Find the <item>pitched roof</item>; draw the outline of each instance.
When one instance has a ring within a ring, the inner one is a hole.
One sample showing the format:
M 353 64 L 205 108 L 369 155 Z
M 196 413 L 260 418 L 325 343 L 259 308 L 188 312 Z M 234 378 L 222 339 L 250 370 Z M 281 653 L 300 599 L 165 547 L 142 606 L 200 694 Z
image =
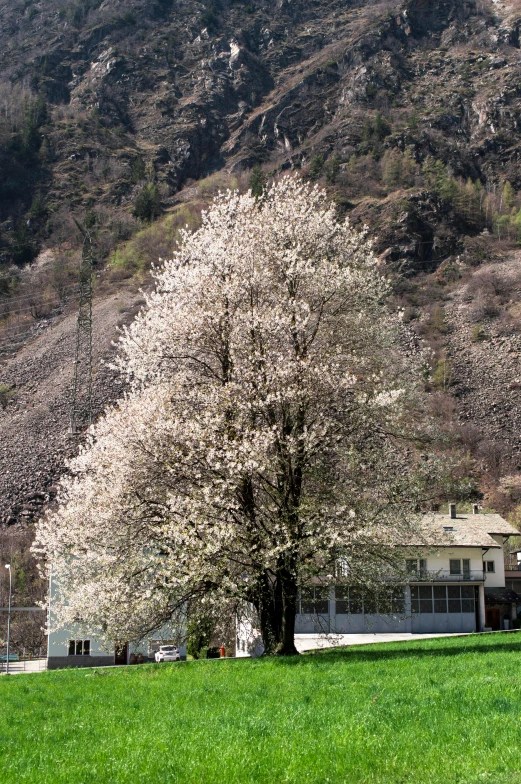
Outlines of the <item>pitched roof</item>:
M 421 522 L 421 526 L 429 543 L 435 546 L 498 548 L 502 547 L 492 538 L 493 534 L 506 536 L 521 535 L 521 533 L 507 522 L 499 514 L 458 514 L 454 519 L 448 514 L 433 514 L 424 515 Z

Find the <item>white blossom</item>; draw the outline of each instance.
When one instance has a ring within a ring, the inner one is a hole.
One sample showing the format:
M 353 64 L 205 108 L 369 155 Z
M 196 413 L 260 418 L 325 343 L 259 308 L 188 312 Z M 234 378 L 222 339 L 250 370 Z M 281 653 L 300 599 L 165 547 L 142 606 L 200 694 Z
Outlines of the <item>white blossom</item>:
M 259 613 L 266 649 L 292 652 L 297 587 L 312 574 L 331 574 L 337 559 L 368 579 L 404 538 L 417 502 L 413 443 L 402 438 L 412 431 L 411 409 L 418 370 L 404 359 L 397 347 L 396 321 L 384 308 L 389 286 L 378 270 L 370 241 L 346 222 L 339 222 L 324 193 L 289 177 L 272 186 L 260 203 L 249 194 L 223 193 L 204 216 L 200 230 L 185 234 L 175 254 L 154 271 L 156 287 L 146 298 L 146 308 L 122 334 L 117 366 L 130 382 L 130 392 L 99 420 L 61 485 L 58 508 L 39 524 L 35 548 L 52 568 L 59 595 L 54 608 L 60 625 L 79 619 L 86 628 L 98 628 L 108 641 L 138 638 L 181 611 L 187 601 L 203 596 L 218 603 L 223 597 L 252 602 Z

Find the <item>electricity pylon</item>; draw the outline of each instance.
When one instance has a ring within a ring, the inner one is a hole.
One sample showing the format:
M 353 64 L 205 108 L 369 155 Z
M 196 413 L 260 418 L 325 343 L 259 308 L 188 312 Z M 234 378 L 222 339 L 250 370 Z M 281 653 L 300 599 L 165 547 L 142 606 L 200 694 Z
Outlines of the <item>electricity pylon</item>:
M 92 421 L 92 281 L 94 258 L 94 250 L 92 238 L 89 231 L 76 222 L 83 236 L 82 256 L 79 273 L 79 303 L 77 321 L 73 380 L 70 413 L 70 433 L 75 434 L 89 427 Z

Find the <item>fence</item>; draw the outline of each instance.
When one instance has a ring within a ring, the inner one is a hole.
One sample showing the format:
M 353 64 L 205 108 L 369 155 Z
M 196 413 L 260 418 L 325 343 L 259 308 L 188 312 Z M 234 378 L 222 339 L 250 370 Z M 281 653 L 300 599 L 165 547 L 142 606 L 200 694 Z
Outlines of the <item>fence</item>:
M 11 660 L 9 663 L 9 674 L 29 673 L 40 672 L 47 669 L 47 658 L 28 658 L 15 661 Z M 7 664 L 4 657 L 0 658 L 0 675 L 6 675 Z
M 416 572 L 416 576 L 411 574 L 410 582 L 429 582 L 433 581 L 450 582 L 464 582 L 462 581 L 480 582 L 484 581 L 484 574 L 483 570 L 476 570 L 464 569 L 458 572 L 452 572 L 449 570 L 442 570 L 433 571 L 425 569 L 421 569 Z

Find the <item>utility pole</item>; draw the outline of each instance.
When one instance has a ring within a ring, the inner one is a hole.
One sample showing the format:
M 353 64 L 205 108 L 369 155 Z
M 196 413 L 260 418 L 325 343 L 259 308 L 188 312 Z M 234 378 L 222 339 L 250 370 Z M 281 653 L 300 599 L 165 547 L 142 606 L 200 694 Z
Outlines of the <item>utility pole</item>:
M 6 564 L 5 567 L 9 572 L 9 593 L 8 612 L 7 635 L 7 647 L 6 670 L 6 675 L 10 674 L 9 673 L 9 668 L 10 646 L 10 624 L 11 612 L 12 590 L 12 572 L 10 564 Z
M 82 256 L 79 273 L 79 303 L 77 321 L 73 379 L 70 414 L 70 434 L 76 434 L 89 427 L 92 420 L 92 279 L 94 259 L 94 251 L 92 238 L 89 231 L 76 222 L 83 236 Z

